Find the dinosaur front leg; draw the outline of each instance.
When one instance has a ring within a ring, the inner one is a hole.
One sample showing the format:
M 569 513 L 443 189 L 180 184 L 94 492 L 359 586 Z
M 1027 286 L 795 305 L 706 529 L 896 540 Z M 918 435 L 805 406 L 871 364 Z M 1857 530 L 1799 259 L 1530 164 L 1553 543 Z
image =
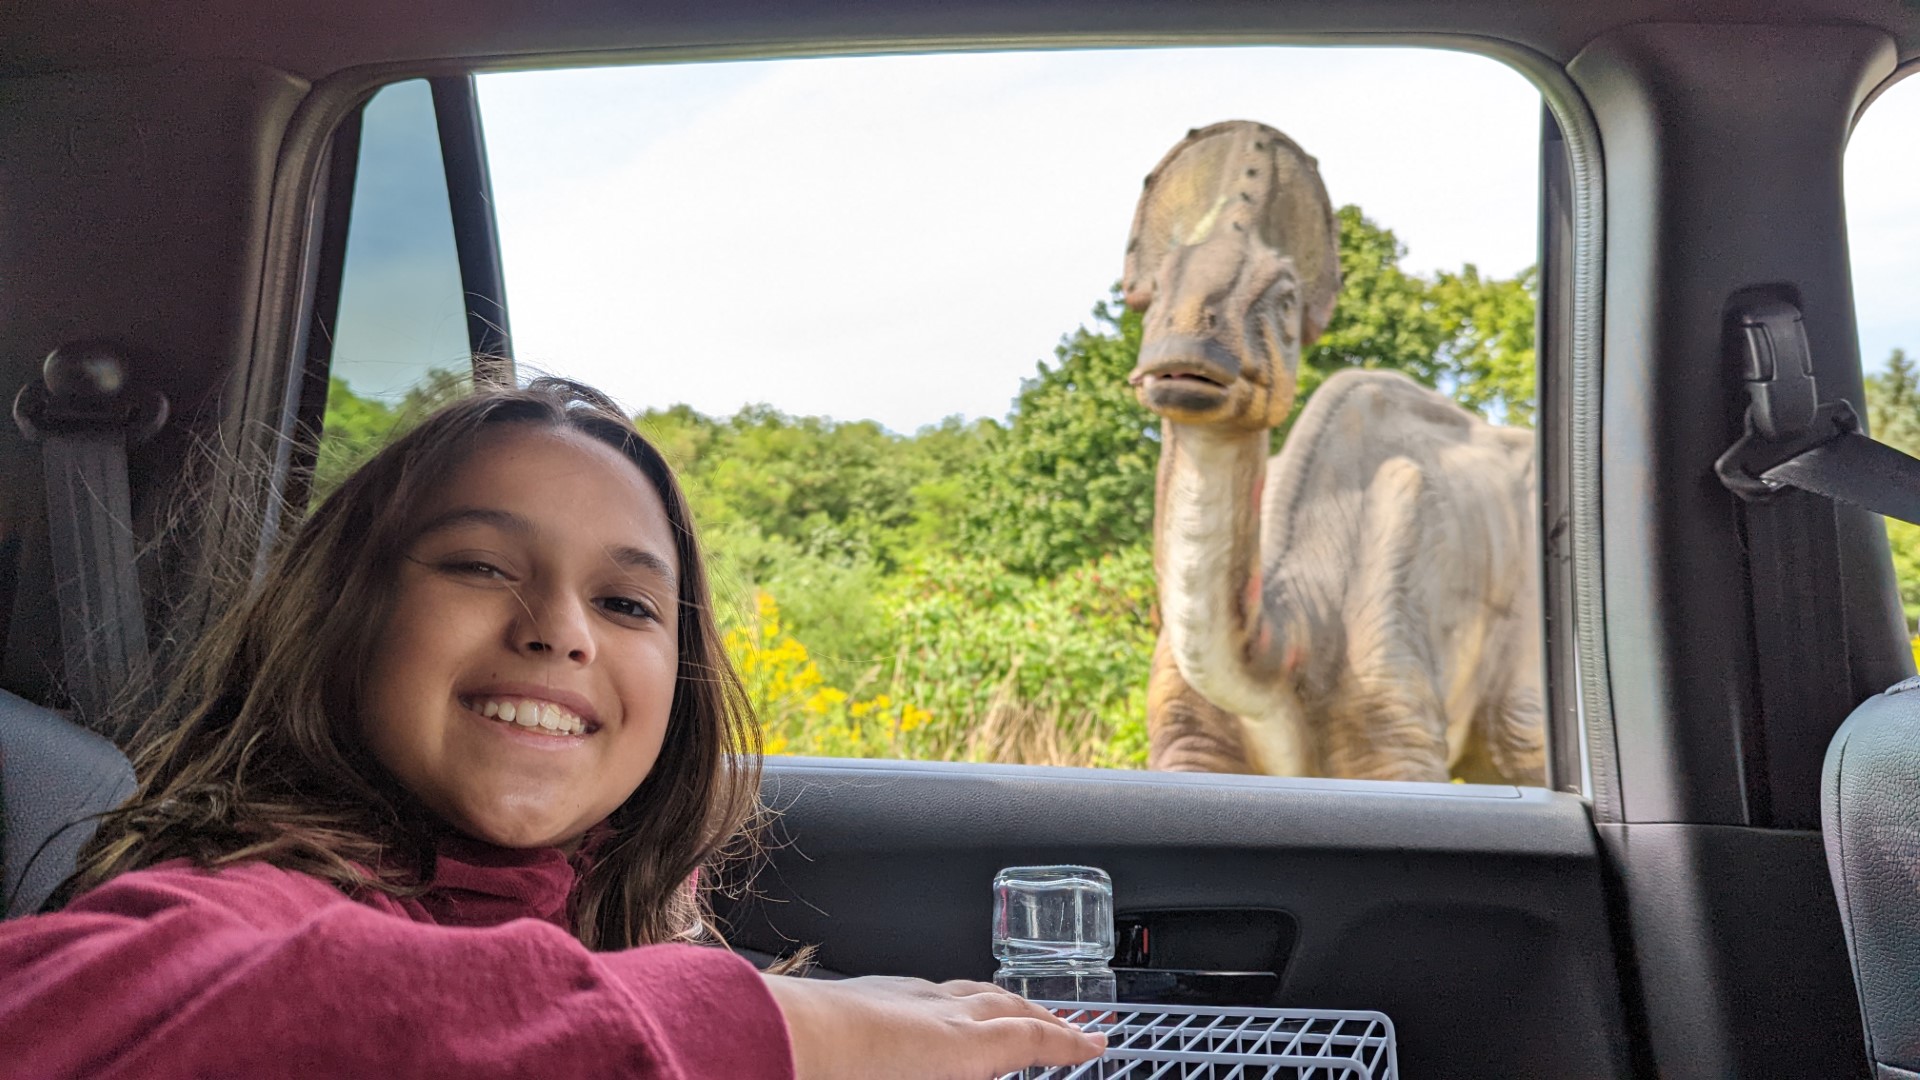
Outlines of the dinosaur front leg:
M 1183 679 L 1163 630 L 1156 645 L 1150 675 L 1148 695 L 1149 768 L 1157 770 L 1220 773 L 1256 773 L 1260 771 L 1248 758 L 1240 719 L 1209 703 Z
M 1540 685 L 1537 679 L 1523 679 L 1509 689 L 1505 698 L 1489 711 L 1485 736 L 1489 757 L 1494 768 L 1508 783 L 1530 786 L 1543 786 L 1546 782 L 1544 712 Z

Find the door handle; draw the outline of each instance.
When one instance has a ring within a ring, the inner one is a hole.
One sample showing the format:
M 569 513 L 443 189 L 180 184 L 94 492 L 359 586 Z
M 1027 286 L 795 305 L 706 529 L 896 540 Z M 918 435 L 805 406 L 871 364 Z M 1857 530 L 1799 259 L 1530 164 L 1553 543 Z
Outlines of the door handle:
M 1116 1000 L 1123 1003 L 1230 1006 L 1266 1006 L 1275 1003 L 1280 987 L 1280 975 L 1270 971 L 1220 971 L 1196 969 L 1175 969 L 1118 967 L 1113 969 L 1116 979 Z

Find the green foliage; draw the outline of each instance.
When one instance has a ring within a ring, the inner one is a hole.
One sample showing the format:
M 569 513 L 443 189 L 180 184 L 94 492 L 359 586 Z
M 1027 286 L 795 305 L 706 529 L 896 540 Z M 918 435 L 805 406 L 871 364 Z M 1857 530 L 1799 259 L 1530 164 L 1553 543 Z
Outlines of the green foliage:
M 636 421 L 681 473 L 701 511 L 702 527 L 718 537 L 741 537 L 740 547 L 753 546 L 749 536 L 781 542 L 768 550 L 783 559 L 785 551 L 850 565 L 866 561 L 889 573 L 932 537 L 949 528 L 958 508 L 950 473 L 964 470 L 979 456 L 992 425 L 951 420 L 913 437 L 893 435 L 872 421 L 839 422 L 817 417 L 792 417 L 766 406 L 749 406 L 728 419 L 709 419 L 683 405 L 642 414 Z M 766 573 L 773 564 L 763 557 L 742 568 L 753 577 Z
M 315 504 L 333 490 L 392 436 L 395 424 L 394 409 L 379 400 L 356 395 L 342 378 L 334 376 L 330 378 L 323 423 L 322 438 L 319 444 L 312 487 Z
M 1535 352 L 1536 272 L 1530 267 L 1514 279 L 1486 279 L 1470 264 L 1457 274 L 1441 273 L 1431 288 L 1448 337 L 1440 352 L 1444 365 L 1439 384 L 1462 404 L 1502 423 L 1531 427 L 1535 405 Z
M 1126 377 L 1135 364 L 1141 336 L 1141 315 L 1125 311 L 1116 294 L 1093 308 L 1096 329 L 1081 328 L 1063 339 L 1055 351 L 1056 362 L 1024 382 L 1006 430 L 993 439 L 967 490 L 963 533 L 973 548 L 989 551 L 1012 572 L 1047 577 L 1149 540 L 1158 454 L 1159 420 L 1139 405 Z
M 1903 349 L 1894 349 L 1889 359 L 1886 371 L 1866 377 L 1866 401 L 1868 429 L 1872 436 L 1912 456 L 1920 456 L 1920 371 Z M 1886 525 L 1903 606 L 1910 627 L 1920 618 L 1920 526 L 1889 518 Z
M 1429 283 L 1399 266 L 1406 249 L 1394 234 L 1364 217 L 1358 206 L 1348 205 L 1337 210 L 1342 286 L 1332 320 L 1302 362 L 1323 376 L 1345 368 L 1381 368 L 1402 371 L 1429 385 L 1435 384 L 1441 372 L 1448 330 Z
M 1053 578 L 1037 580 L 1013 572 L 985 557 L 948 557 L 928 566 L 893 597 L 889 606 L 900 650 L 888 686 L 894 699 L 913 702 L 931 716 L 917 740 L 927 757 L 1041 763 L 1144 766 L 1145 758 L 1144 701 L 1156 626 L 1156 590 L 1149 547 L 1135 546 L 1096 557 Z
M 758 592 L 752 615 L 729 630 L 726 642 L 763 722 L 770 752 L 1128 767 L 1144 767 L 1147 746 L 1144 722 L 1145 686 L 1152 649 L 1154 584 L 1149 552 L 1137 547 L 1042 582 L 1012 574 L 989 559 L 946 557 L 900 584 L 887 603 L 896 638 L 896 655 L 845 690 L 829 681 L 770 594 Z
M 1868 428 L 1874 438 L 1913 456 L 1920 456 L 1920 372 L 1904 350 L 1895 348 L 1889 357 L 1886 371 L 1866 376 L 1866 397 Z
M 311 489 L 311 500 L 316 505 L 382 446 L 438 406 L 468 392 L 471 385 L 470 375 L 435 368 L 428 371 L 420 384 L 409 390 L 396 406 L 377 398 L 360 396 L 339 376 L 331 376 Z
M 1535 272 L 1531 269 L 1512 279 L 1488 278 L 1470 263 L 1456 273 L 1443 272 L 1430 279 L 1407 273 L 1399 264 L 1406 248 L 1391 231 L 1367 219 L 1357 206 L 1347 205 L 1337 211 L 1343 284 L 1333 319 L 1303 361 L 1295 414 L 1326 375 L 1350 367 L 1398 370 L 1446 392 L 1498 422 L 1530 425 L 1534 402 Z

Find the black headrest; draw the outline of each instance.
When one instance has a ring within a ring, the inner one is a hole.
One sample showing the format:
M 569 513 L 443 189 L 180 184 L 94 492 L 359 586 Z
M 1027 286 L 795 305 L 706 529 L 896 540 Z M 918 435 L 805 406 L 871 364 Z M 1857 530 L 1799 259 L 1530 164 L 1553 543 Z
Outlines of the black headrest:
M 72 871 L 77 853 L 96 828 L 90 816 L 117 807 L 136 789 L 134 774 L 125 756 L 109 741 L 15 695 L 0 690 L 0 856 L 4 857 L 4 889 L 0 894 L 7 917 L 33 913 Z
M 1824 844 L 1841 914 L 1863 1018 L 1868 1055 L 1881 1079 L 1920 1078 L 1920 691 L 1920 678 L 1916 676 L 1862 703 L 1836 733 L 1826 756 L 1822 787 Z

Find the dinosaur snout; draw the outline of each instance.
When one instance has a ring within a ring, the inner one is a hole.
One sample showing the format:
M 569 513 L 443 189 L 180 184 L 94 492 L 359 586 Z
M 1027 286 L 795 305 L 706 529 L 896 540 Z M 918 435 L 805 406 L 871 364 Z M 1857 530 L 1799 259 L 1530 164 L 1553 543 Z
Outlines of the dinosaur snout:
M 1215 339 L 1184 335 L 1152 337 L 1143 344 L 1135 367 L 1128 380 L 1137 387 L 1150 378 L 1173 377 L 1190 377 L 1221 387 L 1229 385 L 1240 377 L 1240 362 L 1234 354 Z
M 1144 405 L 1163 416 L 1182 421 L 1213 420 L 1231 408 L 1235 385 L 1241 377 L 1239 360 L 1214 340 L 1183 335 L 1153 338 L 1143 344 L 1138 363 L 1128 378 Z

